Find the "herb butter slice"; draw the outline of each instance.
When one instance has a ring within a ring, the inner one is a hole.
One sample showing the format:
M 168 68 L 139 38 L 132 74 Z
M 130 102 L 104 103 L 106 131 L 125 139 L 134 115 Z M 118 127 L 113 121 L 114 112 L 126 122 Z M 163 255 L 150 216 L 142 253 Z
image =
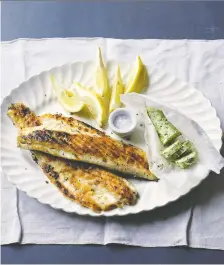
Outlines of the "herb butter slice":
M 175 161 L 176 164 L 179 168 L 184 169 L 185 169 L 191 166 L 196 163 L 197 159 L 197 153 L 195 152 L 193 152 Z
M 172 158 L 175 160 L 179 158 L 184 155 L 188 154 L 192 151 L 194 150 L 193 144 L 188 140 L 187 140 L 185 141 L 184 141 L 181 145 L 180 149 L 175 153 L 174 153 Z
M 181 144 L 180 140 L 178 140 L 176 141 L 172 144 L 166 148 L 162 151 L 162 155 L 167 159 L 171 159 L 181 148 L 182 145 Z

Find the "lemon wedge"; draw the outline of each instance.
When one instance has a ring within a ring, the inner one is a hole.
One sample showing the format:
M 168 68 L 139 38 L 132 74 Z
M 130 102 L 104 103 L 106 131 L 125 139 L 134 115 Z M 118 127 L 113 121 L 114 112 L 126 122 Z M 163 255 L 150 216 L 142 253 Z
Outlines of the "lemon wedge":
M 111 112 L 117 108 L 119 108 L 121 104 L 120 99 L 120 95 L 124 93 L 124 88 L 121 76 L 120 68 L 119 65 L 118 65 L 114 80 L 114 82 L 112 90 L 110 105 L 109 110 Z
M 102 97 L 106 106 L 108 105 L 110 97 L 110 91 L 109 84 L 106 67 L 105 66 L 103 62 L 101 50 L 102 49 L 98 48 L 97 59 L 96 65 L 95 80 L 95 84 L 94 88 L 96 93 Z
M 86 105 L 93 118 L 95 119 L 100 127 L 102 127 L 105 123 L 107 119 L 106 111 L 103 100 L 95 91 L 90 90 L 87 88 L 78 83 L 74 82 L 73 83 L 73 88 L 79 95 L 81 99 Z
M 144 88 L 148 86 L 148 77 L 146 68 L 142 62 L 140 56 L 138 56 L 133 66 L 125 89 L 125 93 L 129 93 L 133 92 L 140 93 Z
M 64 89 L 63 84 L 56 80 L 54 76 L 51 76 L 50 78 L 56 96 L 59 102 L 63 107 L 66 110 L 71 113 L 78 112 L 84 107 L 84 103 L 80 98 L 78 94 L 73 91 L 69 89 Z

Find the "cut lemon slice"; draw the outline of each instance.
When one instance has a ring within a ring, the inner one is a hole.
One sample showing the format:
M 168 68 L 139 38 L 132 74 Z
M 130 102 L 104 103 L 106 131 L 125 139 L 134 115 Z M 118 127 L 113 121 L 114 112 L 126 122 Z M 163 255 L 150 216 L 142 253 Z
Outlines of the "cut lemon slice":
M 129 76 L 125 91 L 125 93 L 129 93 L 133 92 L 140 93 L 144 88 L 148 86 L 148 76 L 146 68 L 142 62 L 140 56 L 138 56 Z
M 109 84 L 106 67 L 104 65 L 100 48 L 98 48 L 97 59 L 96 65 L 95 80 L 95 86 L 94 88 L 96 93 L 102 97 L 104 101 L 106 106 L 108 105 L 110 97 L 110 91 Z
M 120 69 L 119 65 L 118 65 L 114 80 L 114 82 L 112 90 L 110 105 L 109 111 L 111 112 L 117 108 L 119 108 L 121 104 L 120 100 L 120 96 L 123 92 L 124 94 L 124 88 L 121 76 Z
M 92 116 L 97 122 L 100 127 L 102 127 L 105 123 L 107 119 L 106 111 L 105 108 L 103 100 L 95 91 L 90 90 L 87 88 L 78 83 L 74 82 L 73 83 L 73 88 L 79 95 L 81 99 L 86 105 Z
M 64 89 L 63 84 L 56 80 L 54 76 L 51 76 L 50 78 L 56 96 L 59 102 L 63 107 L 66 110 L 71 113 L 78 112 L 84 107 L 84 103 L 80 98 L 78 94 L 73 91 L 69 89 Z

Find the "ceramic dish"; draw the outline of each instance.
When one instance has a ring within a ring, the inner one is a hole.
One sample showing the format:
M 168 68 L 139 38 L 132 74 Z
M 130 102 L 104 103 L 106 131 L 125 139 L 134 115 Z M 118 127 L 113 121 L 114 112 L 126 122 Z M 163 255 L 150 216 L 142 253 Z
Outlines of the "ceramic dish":
M 67 199 L 51 184 L 46 184 L 47 177 L 42 172 L 40 168 L 31 159 L 30 152 L 18 149 L 16 142 L 17 130 L 6 115 L 7 109 L 10 103 L 21 102 L 27 105 L 38 114 L 59 112 L 67 115 L 55 98 L 49 77 L 52 74 L 68 85 L 74 80 L 83 84 L 90 88 L 93 84 L 92 75 L 95 66 L 94 62 L 75 62 L 75 63 L 63 65 L 41 73 L 29 79 L 13 90 L 9 96 L 4 99 L 1 112 L 2 124 L 1 142 L 2 148 L 1 155 L 2 167 L 3 171 L 11 182 L 15 184 L 17 188 L 25 192 L 31 197 L 38 199 L 42 203 L 47 204 L 57 209 L 61 209 L 67 212 L 76 213 L 81 215 L 102 216 L 109 216 L 135 214 L 144 211 L 148 211 L 165 205 L 176 200 L 187 193 L 201 182 L 210 173 L 207 171 L 200 170 L 192 176 L 183 176 L 179 190 L 172 188 L 173 183 L 179 180 L 174 178 L 168 180 L 163 178 L 158 182 L 152 182 L 143 180 L 133 179 L 131 180 L 136 187 L 140 196 L 136 205 L 97 214 Z M 203 128 L 218 150 L 221 146 L 221 135 L 220 122 L 216 114 L 215 110 L 207 99 L 197 90 L 192 86 L 184 82 L 177 79 L 169 74 L 163 73 L 160 69 L 147 67 L 150 78 L 150 86 L 146 93 L 150 93 L 150 95 L 166 102 L 183 111 L 185 115 L 196 121 Z M 143 129 L 139 124 L 136 130 L 136 135 L 132 137 L 132 143 L 144 148 L 144 139 L 138 136 L 143 134 Z M 120 63 L 122 76 L 125 82 L 130 69 L 131 65 L 124 63 Z M 109 78 L 111 82 L 118 62 L 110 61 L 108 65 Z M 92 121 L 86 121 L 94 126 L 97 125 Z

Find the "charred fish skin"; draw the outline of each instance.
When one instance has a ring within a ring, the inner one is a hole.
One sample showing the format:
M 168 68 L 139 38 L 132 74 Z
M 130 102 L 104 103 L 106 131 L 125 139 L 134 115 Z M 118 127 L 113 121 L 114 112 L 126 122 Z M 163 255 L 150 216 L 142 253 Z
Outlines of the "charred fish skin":
M 134 205 L 137 200 L 137 192 L 134 186 L 128 181 L 98 167 L 85 164 L 76 163 L 72 168 L 71 161 L 52 156 L 48 154 L 36 151 L 31 151 L 33 160 L 39 165 L 52 184 L 56 186 L 59 191 L 67 198 L 85 207 L 89 208 L 95 212 L 107 211 L 128 205 Z M 42 119 L 39 117 L 22 103 L 11 104 L 8 111 L 8 115 L 16 127 L 20 130 L 26 128 L 38 126 L 42 125 Z
M 134 205 L 137 200 L 137 193 L 135 189 L 128 181 L 117 176 L 111 173 L 98 168 L 82 164 L 83 165 L 77 164 L 72 167 L 70 163 L 63 159 L 54 157 L 50 155 L 35 151 L 32 155 L 35 162 L 39 164 L 45 174 L 48 178 L 59 190 L 64 196 L 83 206 L 91 209 L 95 212 L 108 211 L 119 207 L 123 207 L 126 205 Z
M 157 180 L 157 178 L 150 170 L 145 152 L 139 148 L 120 142 L 82 122 L 76 120 L 72 118 L 65 117 L 58 115 L 46 114 L 41 117 L 39 117 L 43 124 L 43 126 L 38 126 L 28 129 L 22 130 L 18 138 L 18 146 L 21 148 L 40 151 L 64 158 L 85 162 L 102 166 L 114 170 L 151 180 Z

